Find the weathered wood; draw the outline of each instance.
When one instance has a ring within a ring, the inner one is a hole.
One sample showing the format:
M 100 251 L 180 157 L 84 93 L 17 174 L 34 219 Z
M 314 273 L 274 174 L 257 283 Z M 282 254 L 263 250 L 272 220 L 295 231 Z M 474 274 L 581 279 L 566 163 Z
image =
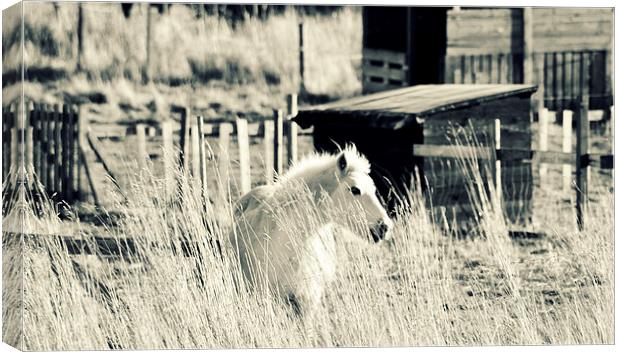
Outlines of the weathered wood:
M 41 113 L 42 117 L 42 132 L 41 132 L 43 141 L 41 155 L 42 163 L 41 178 L 43 186 L 44 186 L 49 194 L 53 191 L 53 183 L 52 179 L 53 171 L 53 162 L 51 155 L 53 152 L 53 114 L 50 112 L 49 105 L 45 104 L 40 105 L 42 109 Z
M 544 108 L 539 110 L 538 114 L 539 118 L 539 145 L 538 149 L 541 151 L 548 151 L 548 110 Z M 547 166 L 544 162 L 539 164 L 539 169 L 540 183 L 542 184 L 544 179 L 547 174 Z
M 81 111 L 81 106 L 73 107 L 72 111 L 74 118 L 74 129 L 75 141 L 74 145 L 76 158 L 76 166 L 74 170 L 76 178 L 75 190 L 77 194 L 76 199 L 81 199 L 84 197 L 81 193 L 83 188 L 82 183 L 83 178 L 82 175 L 82 166 L 83 162 L 79 155 L 85 145 L 85 141 L 86 121 L 82 116 Z
M 571 153 L 572 147 L 572 128 L 573 112 L 569 110 L 564 110 L 562 117 L 562 152 L 567 153 Z M 572 173 L 572 165 L 562 165 L 562 190 L 565 192 L 571 188 L 572 178 L 571 171 Z
M 305 91 L 305 86 L 304 73 L 305 69 L 304 64 L 304 27 L 303 22 L 300 22 L 298 26 L 299 49 L 299 65 L 300 87 L 300 91 Z
M 265 181 L 268 183 L 272 183 L 274 180 L 274 121 L 269 120 L 265 120 L 263 123 L 263 136 L 264 158 Z
M 522 29 L 523 37 L 523 83 L 533 83 L 533 23 L 534 22 L 532 8 L 530 7 L 526 7 L 522 9 L 523 13 L 523 31 Z
M 163 160 L 164 177 L 165 189 L 167 199 L 171 199 L 173 195 L 175 185 L 174 181 L 175 177 L 174 163 L 173 132 L 172 121 L 167 120 L 161 123 L 162 136 Z
M 297 161 L 298 151 L 298 126 L 292 119 L 297 116 L 298 112 L 298 103 L 296 94 L 289 94 L 287 97 L 287 128 L 285 128 L 287 133 L 287 147 L 288 165 L 291 165 Z
M 33 129 L 33 134 L 32 138 L 33 142 L 33 170 L 36 178 L 40 180 L 41 166 L 41 130 L 40 109 L 40 105 L 34 102 L 30 115 L 30 123 Z
M 101 204 L 99 200 L 98 194 L 96 188 L 95 183 L 92 176 L 91 166 L 87 159 L 83 148 L 79 147 L 79 157 L 80 163 L 84 168 L 86 178 L 88 182 L 91 193 L 93 197 L 94 203 L 96 207 L 100 207 Z
M 68 104 L 63 104 L 63 109 L 62 116 L 63 114 L 62 131 L 63 140 L 62 151 L 62 175 L 63 199 L 69 203 L 73 202 L 73 192 L 71 174 L 72 163 L 71 162 L 72 157 L 71 152 L 72 152 L 73 132 L 72 118 Z
M 327 116 L 332 120 L 362 123 L 377 127 L 397 129 L 410 125 L 419 123 L 418 120 L 438 113 L 477 106 L 492 101 L 511 97 L 529 95 L 536 90 L 536 86 L 528 85 L 503 85 L 444 84 L 440 85 L 421 85 L 368 95 L 301 109 L 298 115 L 294 120 L 305 128 Z
M 493 143 L 491 147 L 494 151 L 496 155 L 496 159 L 493 164 L 493 180 L 495 189 L 500 200 L 502 197 L 502 185 L 503 187 L 502 176 L 501 157 L 498 156 L 496 151 L 501 150 L 501 123 L 499 119 L 495 119 L 491 121 L 490 127 L 492 134 L 492 139 Z
M 219 192 L 221 204 L 227 201 L 230 193 L 229 188 L 230 178 L 229 174 L 230 162 L 229 148 L 230 144 L 230 136 L 233 132 L 233 125 L 229 123 L 222 123 L 219 125 L 218 148 L 218 171 L 221 188 Z
M 588 181 L 590 169 L 588 165 L 583 165 L 583 156 L 588 154 L 589 148 L 589 122 L 587 114 L 588 114 L 588 102 L 587 97 L 582 97 L 577 110 L 577 125 L 576 168 L 576 196 L 577 218 L 577 223 L 580 230 L 583 230 L 586 226 L 586 216 L 588 188 Z
M 249 142 L 248 131 L 248 127 L 247 120 L 243 119 L 236 119 L 237 135 L 237 139 L 239 150 L 239 157 L 240 179 L 240 189 L 242 194 L 249 192 L 251 188 L 250 161 Z
M 53 190 L 61 196 L 62 196 L 62 175 L 63 171 L 62 162 L 62 158 L 61 154 L 62 150 L 62 116 L 60 112 L 60 108 L 58 104 L 54 104 L 54 133 L 53 137 L 54 141 L 54 152 L 53 156 L 54 174 L 54 186 Z
M 200 183 L 200 167 L 201 163 L 200 148 L 200 141 L 201 137 L 200 134 L 204 127 L 204 124 L 199 131 L 197 123 L 199 115 L 195 119 L 196 123 L 191 125 L 190 129 L 191 147 L 191 160 L 192 158 L 191 167 L 191 171 L 195 181 Z M 204 141 L 204 134 L 201 139 Z
M 273 146 L 274 150 L 274 170 L 277 176 L 282 175 L 283 171 L 283 115 L 282 110 L 274 110 L 274 142 Z
M 208 200 L 207 173 L 207 166 L 205 148 L 205 143 L 204 136 L 202 132 L 204 123 L 202 116 L 197 116 L 196 133 L 199 146 L 198 148 L 199 162 L 199 173 L 201 198 L 203 202 L 203 207 L 207 208 L 206 207 Z
M 147 152 L 146 142 L 145 125 L 143 124 L 136 124 L 137 148 L 137 156 L 139 168 L 143 170 L 147 168 L 148 164 L 149 156 Z
M 109 161 L 103 154 L 100 146 L 96 136 L 94 136 L 91 132 L 87 132 L 86 136 L 88 143 L 95 155 L 97 159 L 102 165 L 107 173 L 110 177 L 113 183 L 121 194 L 126 199 L 127 197 L 120 184 L 119 179 L 116 174 L 113 170 Z
M 190 109 L 186 106 L 181 114 L 181 123 L 179 145 L 179 156 L 178 158 L 179 168 L 183 174 L 188 171 L 188 165 L 189 133 L 191 120 Z

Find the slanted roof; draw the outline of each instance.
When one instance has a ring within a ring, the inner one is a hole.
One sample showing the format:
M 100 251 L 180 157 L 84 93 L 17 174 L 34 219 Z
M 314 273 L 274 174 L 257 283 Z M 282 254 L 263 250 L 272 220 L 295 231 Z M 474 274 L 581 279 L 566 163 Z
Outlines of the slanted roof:
M 421 123 L 426 117 L 441 112 L 459 109 L 481 104 L 485 102 L 513 96 L 529 96 L 537 90 L 537 86 L 521 84 L 439 84 L 435 85 L 420 85 L 387 91 L 343 100 L 326 104 L 302 108 L 294 120 L 304 128 L 327 120 L 342 122 L 361 123 L 368 126 L 394 129 L 398 129 L 414 123 Z

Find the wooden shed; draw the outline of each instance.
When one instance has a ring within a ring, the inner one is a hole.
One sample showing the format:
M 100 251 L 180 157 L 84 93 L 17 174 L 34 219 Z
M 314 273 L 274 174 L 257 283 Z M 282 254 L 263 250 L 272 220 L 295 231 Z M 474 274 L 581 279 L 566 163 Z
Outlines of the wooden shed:
M 443 84 L 439 85 L 421 85 L 392 90 L 301 109 L 295 120 L 302 128 L 314 127 L 314 146 L 321 151 L 335 152 L 346 143 L 354 143 L 360 152 L 367 156 L 372 164 L 372 174 L 380 194 L 394 207 L 399 196 L 411 183 L 414 170 L 416 166 L 428 180 L 428 184 L 433 190 L 433 206 L 461 210 L 469 204 L 464 186 L 465 180 L 458 176 L 458 170 L 442 159 L 414 157 L 413 150 L 415 144 L 436 145 L 448 145 L 452 142 L 449 136 L 452 126 L 464 126 L 473 125 L 476 136 L 482 145 L 488 145 L 487 127 L 496 119 L 501 120 L 501 133 L 502 147 L 531 149 L 531 126 L 530 99 L 537 86 L 523 85 L 491 84 L 487 85 Z M 528 223 L 531 217 L 532 177 L 531 164 L 515 162 L 502 165 L 502 182 L 507 214 L 514 223 Z
M 440 83 L 498 83 L 537 84 L 540 90 L 535 97 L 539 105 L 554 110 L 560 110 L 582 95 L 588 95 L 590 109 L 608 109 L 613 103 L 613 8 L 539 7 L 535 8 L 411 7 L 392 7 L 370 6 L 363 9 L 363 91 L 369 93 L 419 84 Z

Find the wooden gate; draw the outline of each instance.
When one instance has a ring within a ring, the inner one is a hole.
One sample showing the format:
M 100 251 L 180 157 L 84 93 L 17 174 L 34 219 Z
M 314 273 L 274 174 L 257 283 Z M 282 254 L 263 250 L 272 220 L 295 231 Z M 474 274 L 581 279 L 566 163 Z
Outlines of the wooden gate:
M 2 169 L 3 185 L 6 190 L 14 190 L 15 186 L 12 175 L 17 174 L 20 165 L 25 166 L 25 180 L 20 180 L 30 187 L 35 180 L 41 183 L 49 197 L 56 201 L 64 201 L 70 204 L 79 198 L 79 137 L 80 133 L 78 109 L 73 106 L 56 104 L 52 106 L 46 104 L 30 103 L 26 105 L 25 114 L 18 113 L 18 104 L 3 108 L 2 121 L 3 144 L 2 161 Z

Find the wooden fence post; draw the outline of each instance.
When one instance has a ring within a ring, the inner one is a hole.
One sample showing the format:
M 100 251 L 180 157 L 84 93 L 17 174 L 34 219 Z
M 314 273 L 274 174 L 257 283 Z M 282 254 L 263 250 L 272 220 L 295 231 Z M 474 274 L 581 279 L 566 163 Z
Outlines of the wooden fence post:
M 282 174 L 283 168 L 283 117 L 282 110 L 274 110 L 274 170 L 278 176 Z
M 83 119 L 80 118 L 80 107 L 73 106 L 71 109 L 71 112 L 73 120 L 72 127 L 73 125 L 73 156 L 72 179 L 74 180 L 73 187 L 74 199 L 82 199 L 81 188 L 81 159 L 79 155 L 81 151 L 82 131 L 85 129 L 81 126 L 83 123 Z
M 291 165 L 297 161 L 298 147 L 298 128 L 297 124 L 293 121 L 290 120 L 297 116 L 298 112 L 297 99 L 297 94 L 289 94 L 287 97 L 287 126 L 286 130 L 287 134 L 287 148 L 288 164 Z
M 41 134 L 41 118 L 40 104 L 36 103 L 33 106 L 33 108 L 30 121 L 33 128 L 33 168 L 35 173 L 38 180 L 40 180 L 41 170 L 41 145 L 42 141 Z
M 200 140 L 204 141 L 204 137 L 199 135 L 203 129 L 203 128 L 198 129 L 199 115 L 196 118 L 196 124 L 191 124 L 190 128 L 191 146 L 191 150 L 192 162 L 191 169 L 194 180 L 197 183 L 200 179 L 200 163 L 202 162 L 200 152 Z
M 492 159 L 495 159 L 493 167 L 493 180 L 495 187 L 497 193 L 498 199 L 502 200 L 502 188 L 501 165 L 501 161 L 493 156 L 498 156 L 497 150 L 501 149 L 501 123 L 500 119 L 492 119 L 491 129 L 493 138 L 492 153 Z
M 218 170 L 221 188 L 218 193 L 220 196 L 220 201 L 227 201 L 229 192 L 229 174 L 230 158 L 229 154 L 230 136 L 233 131 L 233 126 L 229 123 L 222 123 L 219 125 L 218 148 Z
M 189 132 L 191 120 L 190 119 L 190 109 L 186 106 L 181 115 L 180 141 L 179 144 L 180 148 L 178 162 L 182 173 L 185 174 L 187 171 L 188 157 L 187 159 L 188 154 Z
M 51 180 L 50 176 L 51 170 L 50 162 L 51 140 L 50 142 L 51 118 L 51 114 L 49 110 L 49 106 L 46 104 L 40 104 L 41 112 L 40 110 L 41 130 L 41 164 L 40 179 L 48 194 L 51 189 Z
M 68 105 L 63 104 L 62 113 L 62 126 L 61 130 L 62 140 L 61 169 L 62 181 L 61 180 L 62 188 L 62 197 L 66 202 L 70 203 L 73 201 L 72 196 L 72 191 L 70 175 L 71 175 L 70 169 L 71 167 L 70 159 L 71 155 L 70 153 L 72 138 L 72 133 L 71 116 Z
M 564 110 L 562 116 L 562 152 L 566 153 L 570 153 L 572 149 L 572 128 L 573 112 L 570 110 Z M 572 170 L 572 166 L 567 164 L 562 164 L 562 188 L 563 192 L 567 192 L 571 187 Z
M 33 132 L 34 106 L 32 102 L 28 102 L 26 105 L 25 118 L 26 119 L 24 127 L 24 142 L 25 140 L 24 160 L 25 164 L 24 164 L 26 171 L 31 178 L 34 170 L 34 145 Z
M 548 151 L 548 110 L 544 108 L 540 109 L 538 114 L 539 118 L 539 151 Z M 540 184 L 542 185 L 544 177 L 547 175 L 547 165 L 544 163 L 540 163 L 539 168 Z
M 262 123 L 264 132 L 263 137 L 264 153 L 264 157 L 265 179 L 268 184 L 274 181 L 274 141 L 274 121 L 268 120 L 264 120 Z
M 164 173 L 166 198 L 169 200 L 171 199 L 174 188 L 174 183 L 173 156 L 174 152 L 173 147 L 172 125 L 172 121 L 167 120 L 161 123 L 162 134 L 163 160 Z
M 54 104 L 54 150 L 53 162 L 54 166 L 54 186 L 53 190 L 60 195 L 62 195 L 62 160 L 61 156 L 62 148 L 62 121 L 59 104 Z
M 532 55 L 533 51 L 533 22 L 532 7 L 526 7 L 522 9 L 523 13 L 523 61 L 522 65 L 523 69 L 523 83 L 532 83 L 533 75 L 533 59 Z
M 576 158 L 576 196 L 577 218 L 577 222 L 579 230 L 583 230 L 586 226 L 586 220 L 585 216 L 587 207 L 589 168 L 588 163 L 589 141 L 588 96 L 582 96 L 577 109 L 577 135 Z
M 250 191 L 251 187 L 250 160 L 249 144 L 248 127 L 247 120 L 238 118 L 236 121 L 237 133 L 237 140 L 239 149 L 240 179 L 241 193 L 244 194 Z
M 305 90 L 305 80 L 304 75 L 305 71 L 304 64 L 304 32 L 303 28 L 304 26 L 302 21 L 301 23 L 299 23 L 299 63 L 300 85 L 300 92 L 304 92 Z
M 196 132 L 197 138 L 199 145 L 198 151 L 199 155 L 199 174 L 201 198 L 203 202 L 203 208 L 208 204 L 208 196 L 207 175 L 206 160 L 205 145 L 203 127 L 203 116 L 197 116 Z
M 147 152 L 146 143 L 145 124 L 136 124 L 137 148 L 137 154 L 138 164 L 141 170 L 146 169 L 148 165 L 147 161 L 149 157 Z

